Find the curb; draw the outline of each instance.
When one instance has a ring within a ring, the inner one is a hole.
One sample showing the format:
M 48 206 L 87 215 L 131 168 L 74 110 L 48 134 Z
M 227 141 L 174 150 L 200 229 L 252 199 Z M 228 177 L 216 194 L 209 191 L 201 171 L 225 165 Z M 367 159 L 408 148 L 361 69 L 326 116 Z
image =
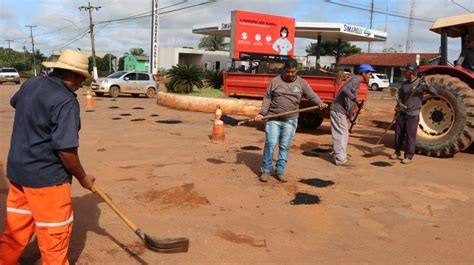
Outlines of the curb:
M 162 106 L 189 111 L 197 111 L 210 113 L 214 113 L 217 105 L 220 105 L 223 113 L 228 114 L 248 116 L 256 116 L 260 110 L 262 102 L 261 100 L 243 100 L 231 98 L 210 98 L 193 96 L 170 93 L 162 92 L 157 92 L 157 104 Z

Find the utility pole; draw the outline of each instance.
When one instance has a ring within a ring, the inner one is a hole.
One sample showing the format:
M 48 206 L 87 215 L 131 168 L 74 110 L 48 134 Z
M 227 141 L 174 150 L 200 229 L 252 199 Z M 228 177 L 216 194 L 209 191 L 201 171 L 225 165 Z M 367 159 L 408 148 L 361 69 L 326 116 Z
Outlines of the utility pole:
M 10 49 L 11 48 L 10 43 L 14 41 L 15 40 L 4 40 L 8 42 L 8 49 Z
M 414 21 L 414 16 L 415 4 L 415 0 L 411 0 L 411 7 L 410 12 L 408 29 L 407 34 L 407 38 L 406 43 L 405 52 L 408 53 L 412 51 L 412 43 L 413 45 L 412 37 L 412 33 Z
M 372 29 L 373 24 L 373 20 L 374 6 L 374 0 L 371 1 L 370 18 L 370 24 L 369 28 Z M 368 53 L 370 53 L 371 49 L 371 43 L 369 40 L 368 45 Z
M 151 31 L 151 46 L 149 71 L 153 76 L 157 78 L 159 67 L 158 59 L 159 53 L 158 54 L 159 46 L 159 0 L 152 0 L 152 8 Z
M 85 10 L 87 10 L 89 14 L 89 18 L 90 26 L 89 24 L 90 32 L 91 46 L 93 61 L 93 75 L 94 79 L 97 79 L 98 77 L 96 59 L 95 50 L 94 37 L 94 33 L 93 31 L 94 25 L 92 21 L 92 11 L 94 8 L 97 12 L 101 7 L 102 6 L 91 6 L 90 2 L 88 2 L 88 6 L 80 6 L 79 9 L 80 11 Z
M 31 44 L 31 45 L 33 48 L 33 73 L 35 77 L 36 75 L 36 66 L 35 49 L 35 42 L 33 38 L 33 28 L 36 28 L 36 25 L 27 25 L 24 27 L 30 28 Z

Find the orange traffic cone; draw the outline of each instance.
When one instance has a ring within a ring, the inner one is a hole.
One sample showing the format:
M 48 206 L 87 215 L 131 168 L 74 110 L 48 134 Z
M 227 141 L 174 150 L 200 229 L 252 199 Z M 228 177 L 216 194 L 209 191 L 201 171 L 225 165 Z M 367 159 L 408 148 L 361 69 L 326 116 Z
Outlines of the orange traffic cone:
M 214 143 L 219 143 L 223 141 L 224 141 L 225 137 L 224 130 L 224 124 L 222 120 L 220 120 L 222 115 L 222 111 L 219 105 L 218 105 L 216 109 L 215 116 L 214 124 L 212 133 L 211 140 Z
M 219 120 L 215 120 L 214 123 L 211 140 L 214 143 L 219 143 L 225 140 L 224 125 L 223 121 Z
M 87 91 L 86 102 L 86 112 L 90 112 L 94 111 L 94 106 L 92 97 L 91 92 L 90 90 Z
M 220 120 L 222 116 L 222 111 L 220 105 L 217 105 L 215 113 L 215 120 Z

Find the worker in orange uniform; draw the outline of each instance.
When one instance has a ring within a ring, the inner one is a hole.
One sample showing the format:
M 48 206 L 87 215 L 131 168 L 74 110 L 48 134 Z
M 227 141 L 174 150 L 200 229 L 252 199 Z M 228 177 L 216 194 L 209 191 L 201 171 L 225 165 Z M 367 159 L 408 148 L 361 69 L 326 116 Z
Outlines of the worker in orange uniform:
M 78 134 L 80 127 L 80 109 L 75 93 L 86 79 L 94 79 L 88 72 L 88 57 L 80 52 L 72 50 L 65 50 L 56 62 L 44 62 L 43 66 L 55 69 L 48 77 L 37 77 L 27 80 L 9 102 L 16 110 L 7 165 L 7 177 L 10 182 L 6 205 L 7 213 L 4 230 L 0 240 L 0 265 L 16 264 L 35 231 L 36 233 L 43 264 L 69 264 L 67 255 L 73 220 L 73 211 L 71 207 L 71 184 L 73 175 L 85 189 L 91 189 L 95 179 L 84 171 L 78 156 Z

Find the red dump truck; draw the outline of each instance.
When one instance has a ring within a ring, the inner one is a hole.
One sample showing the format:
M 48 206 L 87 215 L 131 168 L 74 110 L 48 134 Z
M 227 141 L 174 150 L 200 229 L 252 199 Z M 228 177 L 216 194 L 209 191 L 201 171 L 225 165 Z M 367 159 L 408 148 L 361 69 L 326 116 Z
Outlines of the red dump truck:
M 267 86 L 272 78 L 278 75 L 276 74 L 259 74 L 239 73 L 227 72 L 224 76 L 224 92 L 225 96 L 230 96 L 240 98 L 248 98 L 261 99 L 265 95 Z M 320 97 L 324 102 L 330 104 L 335 98 L 345 80 L 345 79 L 332 76 L 302 76 L 310 85 L 313 89 Z M 329 112 L 329 108 L 322 111 L 323 112 L 318 111 L 307 113 L 300 113 L 298 121 L 300 127 L 311 129 L 315 129 L 320 126 L 323 121 L 324 117 L 328 117 Z M 361 83 L 358 99 L 366 101 L 368 93 L 368 87 L 366 83 Z M 299 108 L 308 107 L 310 103 L 307 101 L 303 100 Z

